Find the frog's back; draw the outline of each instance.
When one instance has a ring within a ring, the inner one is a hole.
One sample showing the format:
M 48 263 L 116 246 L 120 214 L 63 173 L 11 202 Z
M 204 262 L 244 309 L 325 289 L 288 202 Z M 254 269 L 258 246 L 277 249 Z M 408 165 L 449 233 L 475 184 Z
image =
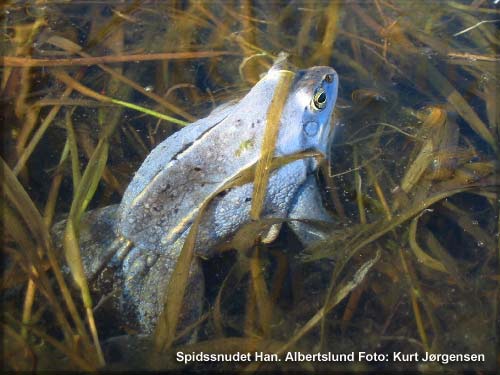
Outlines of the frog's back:
M 120 206 L 118 227 L 121 234 L 140 246 L 157 251 L 160 247 L 164 248 L 175 242 L 192 221 L 204 199 L 244 168 L 257 160 L 264 129 L 266 112 L 276 84 L 276 80 L 262 80 L 240 102 L 217 110 L 209 116 L 190 125 L 168 138 L 154 149 L 145 161 L 128 187 Z
M 131 205 L 133 201 L 163 168 L 177 155 L 187 148 L 204 133 L 222 121 L 231 113 L 234 102 L 217 108 L 207 117 L 199 120 L 183 128 L 172 135 L 156 146 L 146 158 L 140 168 L 135 174 L 133 179 L 127 188 L 122 199 L 121 208 L 123 210 Z

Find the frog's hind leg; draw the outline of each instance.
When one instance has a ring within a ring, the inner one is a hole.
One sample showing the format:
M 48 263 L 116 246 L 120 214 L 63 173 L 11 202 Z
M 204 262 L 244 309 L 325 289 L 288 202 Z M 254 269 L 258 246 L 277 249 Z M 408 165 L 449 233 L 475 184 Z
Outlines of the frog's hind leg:
M 135 327 L 138 331 L 149 334 L 153 332 L 159 318 L 167 302 L 166 297 L 167 287 L 174 270 L 184 240 L 181 238 L 168 249 L 156 249 L 156 251 L 149 251 L 143 248 L 133 248 L 123 263 L 124 285 L 122 297 L 122 308 L 129 319 L 135 323 Z M 204 287 L 204 277 L 199 259 L 195 257 L 192 261 L 189 278 L 178 327 L 179 331 L 194 323 L 199 319 L 203 307 Z
M 116 223 L 118 204 L 90 211 L 83 215 L 79 228 L 80 237 L 79 239 L 80 253 L 85 275 L 88 281 L 94 303 L 94 311 L 96 315 L 96 320 L 100 328 L 105 328 L 106 334 L 115 334 L 122 322 L 114 318 L 119 314 L 119 299 L 123 282 L 121 270 L 121 263 L 125 255 L 130 249 L 130 242 L 117 234 Z M 62 246 L 67 220 L 56 223 L 52 229 L 52 234 L 60 254 L 64 254 Z M 69 267 L 62 256 L 63 272 L 71 279 Z
M 118 234 L 115 227 L 118 205 L 112 205 L 106 207 L 90 211 L 83 216 L 80 225 L 79 231 L 80 235 L 79 239 L 80 253 L 84 271 L 88 281 L 91 283 L 100 277 L 106 268 L 117 268 L 123 259 L 124 255 L 129 249 L 129 242 Z M 65 229 L 67 221 L 64 220 L 54 225 L 51 231 L 56 245 L 60 254 L 64 254 L 62 247 Z M 66 265 L 63 269 L 65 273 L 69 273 L 69 269 Z M 67 264 L 63 258 L 62 264 Z
M 113 258 L 116 253 L 124 244 L 124 240 L 116 234 L 115 227 L 118 205 L 112 205 L 106 207 L 90 211 L 84 215 L 81 221 L 79 230 L 80 236 L 79 241 L 81 257 L 87 279 L 91 280 L 97 277 L 102 270 Z M 64 220 L 54 225 L 51 232 L 53 236 L 55 245 L 61 250 L 67 221 Z M 60 251 L 61 255 L 65 252 Z

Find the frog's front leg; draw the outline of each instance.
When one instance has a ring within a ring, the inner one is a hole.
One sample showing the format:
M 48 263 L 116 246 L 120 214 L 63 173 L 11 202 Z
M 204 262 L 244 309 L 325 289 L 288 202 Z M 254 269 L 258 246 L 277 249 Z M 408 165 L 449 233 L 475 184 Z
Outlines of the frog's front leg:
M 326 238 L 328 234 L 328 230 L 312 223 L 304 222 L 308 220 L 316 222 L 333 223 L 333 219 L 323 205 L 320 191 L 314 174 L 310 174 L 304 183 L 297 192 L 292 202 L 288 216 L 290 220 L 288 224 L 300 240 L 302 244 L 306 246 L 315 241 Z

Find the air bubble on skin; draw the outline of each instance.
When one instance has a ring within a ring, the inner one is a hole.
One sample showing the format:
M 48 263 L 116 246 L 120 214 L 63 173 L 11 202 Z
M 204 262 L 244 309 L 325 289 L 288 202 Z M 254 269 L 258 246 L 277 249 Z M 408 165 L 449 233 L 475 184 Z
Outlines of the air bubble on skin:
M 130 272 L 132 275 L 132 276 L 136 273 L 140 272 L 144 269 L 145 265 L 144 261 L 142 257 L 138 258 L 133 262 L 133 263 L 130 268 Z M 131 279 L 132 277 L 128 278 Z
M 152 255 L 149 255 L 146 260 L 146 264 L 149 268 L 150 267 L 154 264 L 154 262 L 156 259 L 156 257 Z
M 477 226 L 479 224 L 478 220 L 473 220 L 472 223 L 472 225 Z
M 485 243 L 482 241 L 477 241 L 476 245 L 481 248 L 485 246 Z

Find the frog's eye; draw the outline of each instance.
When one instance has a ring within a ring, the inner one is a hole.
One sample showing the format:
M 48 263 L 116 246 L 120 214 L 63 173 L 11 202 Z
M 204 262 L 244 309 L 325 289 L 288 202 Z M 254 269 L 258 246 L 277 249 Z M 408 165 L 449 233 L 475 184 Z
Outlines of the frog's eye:
M 321 110 L 325 108 L 326 107 L 327 97 L 325 90 L 322 88 L 320 88 L 315 91 L 313 98 L 312 103 L 313 108 L 317 110 Z

